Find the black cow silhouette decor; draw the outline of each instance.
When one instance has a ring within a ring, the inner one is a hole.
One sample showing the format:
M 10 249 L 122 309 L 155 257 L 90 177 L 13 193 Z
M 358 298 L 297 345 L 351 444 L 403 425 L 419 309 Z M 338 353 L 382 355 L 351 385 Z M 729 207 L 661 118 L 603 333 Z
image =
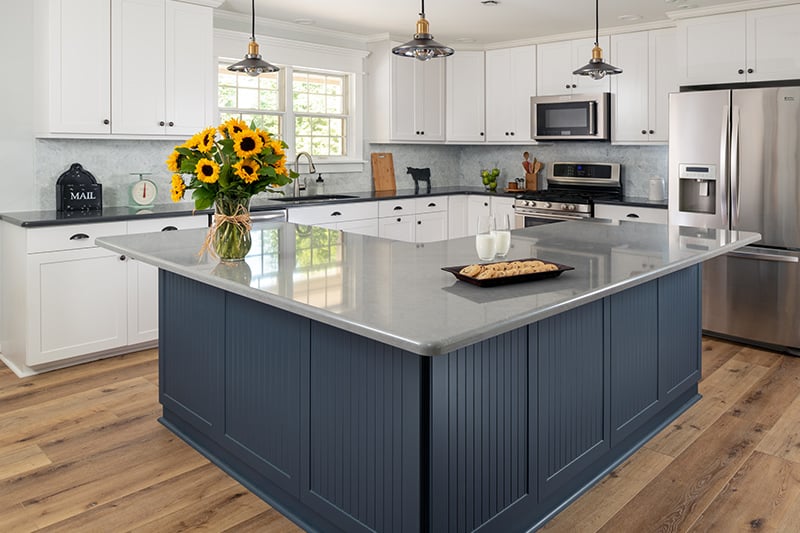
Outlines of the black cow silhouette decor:
M 407 167 L 407 173 L 411 175 L 414 181 L 415 185 L 415 193 L 419 193 L 419 182 L 421 181 L 426 182 L 427 186 L 427 190 L 426 192 L 430 193 L 431 189 L 430 174 L 430 168 L 419 168 Z

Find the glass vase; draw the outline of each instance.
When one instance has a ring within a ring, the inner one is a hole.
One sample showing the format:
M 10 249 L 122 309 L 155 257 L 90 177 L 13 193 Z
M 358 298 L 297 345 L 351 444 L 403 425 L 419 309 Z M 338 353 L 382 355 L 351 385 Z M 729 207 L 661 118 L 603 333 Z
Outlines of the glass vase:
M 221 261 L 230 262 L 242 261 L 250 250 L 252 242 L 250 233 L 251 227 L 249 206 L 251 198 L 227 197 L 218 197 L 215 201 L 215 206 L 213 243 L 214 251 Z

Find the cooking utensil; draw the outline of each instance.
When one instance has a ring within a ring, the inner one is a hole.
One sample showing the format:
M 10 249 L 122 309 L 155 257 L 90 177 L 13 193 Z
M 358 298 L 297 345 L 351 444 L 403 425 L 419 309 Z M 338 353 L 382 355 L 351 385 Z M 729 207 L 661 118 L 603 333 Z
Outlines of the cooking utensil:
M 523 154 L 524 160 L 522 164 L 523 168 L 527 174 L 531 172 L 531 164 L 529 160 L 530 155 L 528 151 L 525 151 Z

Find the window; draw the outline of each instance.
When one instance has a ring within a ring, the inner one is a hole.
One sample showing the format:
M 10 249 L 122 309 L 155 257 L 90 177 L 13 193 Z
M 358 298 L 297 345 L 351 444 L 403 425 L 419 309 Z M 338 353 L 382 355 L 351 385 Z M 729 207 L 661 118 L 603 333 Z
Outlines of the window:
M 234 117 L 243 119 L 248 125 L 252 122 L 288 143 L 291 152 L 305 151 L 322 160 L 346 159 L 349 154 L 348 144 L 352 141 L 349 131 L 351 117 L 349 111 L 351 74 L 344 73 L 320 72 L 284 67 L 280 71 L 255 77 L 228 71 L 228 62 L 219 64 L 218 77 L 218 103 L 221 121 Z

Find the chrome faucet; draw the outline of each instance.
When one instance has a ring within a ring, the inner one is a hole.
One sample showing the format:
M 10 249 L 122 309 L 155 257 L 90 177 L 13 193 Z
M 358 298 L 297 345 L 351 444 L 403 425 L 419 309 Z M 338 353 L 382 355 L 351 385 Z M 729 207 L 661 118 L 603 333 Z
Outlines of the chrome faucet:
M 316 169 L 313 160 L 311 156 L 308 152 L 303 151 L 298 153 L 297 154 L 295 160 L 295 172 L 299 173 L 299 160 L 301 156 L 305 156 L 308 160 L 309 169 L 308 172 L 310 174 L 316 173 Z M 305 189 L 304 185 L 301 189 L 300 179 L 299 175 L 294 181 L 294 196 L 297 197 L 300 195 L 300 191 Z

